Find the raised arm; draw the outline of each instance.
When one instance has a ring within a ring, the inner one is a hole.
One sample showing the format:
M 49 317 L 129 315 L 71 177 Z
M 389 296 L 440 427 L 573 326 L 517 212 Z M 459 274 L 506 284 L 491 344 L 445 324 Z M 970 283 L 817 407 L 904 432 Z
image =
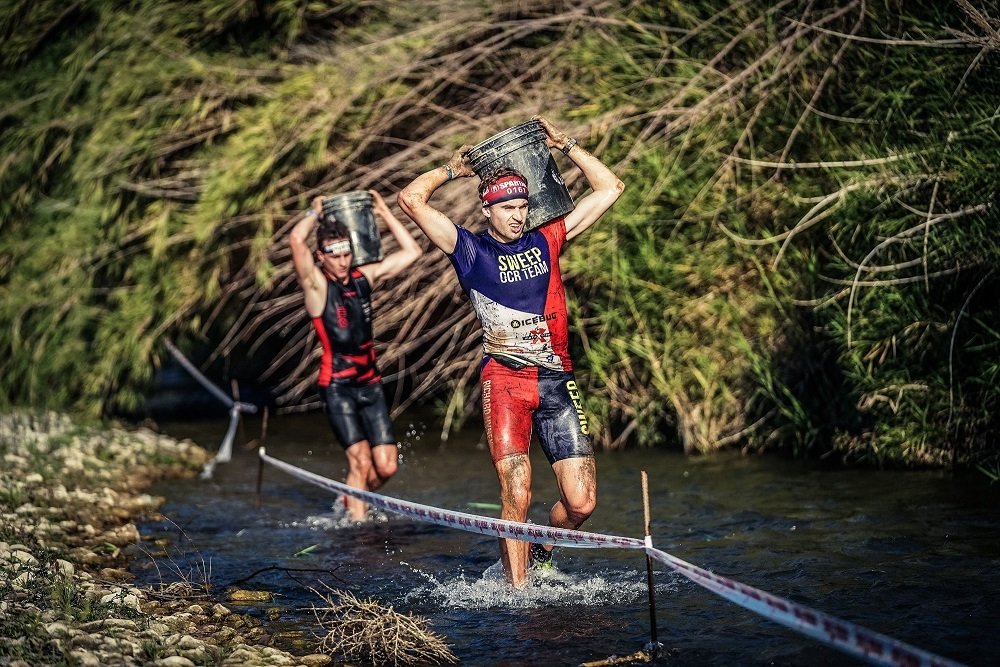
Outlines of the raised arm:
M 475 173 L 463 158 L 464 153 L 473 146 L 465 145 L 458 149 L 445 166 L 438 167 L 422 174 L 401 190 L 397 197 L 397 201 L 400 207 L 421 229 L 434 245 L 449 254 L 453 252 L 457 244 L 458 234 L 456 226 L 445 214 L 429 205 L 429 200 L 433 193 L 445 183 L 454 178 L 471 176 Z
M 573 238 L 589 228 L 610 208 L 623 192 L 625 185 L 612 171 L 597 158 L 581 147 L 564 132 L 557 129 L 543 116 L 534 116 L 542 124 L 547 134 L 546 141 L 547 145 L 563 151 L 583 173 L 593 191 L 579 201 L 573 211 L 566 215 L 565 220 L 568 239 Z
M 322 311 L 325 299 L 325 279 L 320 269 L 317 265 L 310 247 L 310 239 L 314 232 L 318 222 L 319 217 L 322 213 L 322 195 L 313 199 L 311 208 L 293 227 L 288 236 L 288 241 L 291 251 L 293 264 L 304 293 L 307 312 L 312 316 L 318 316 Z
M 362 266 L 360 270 L 365 274 L 373 286 L 377 281 L 394 277 L 409 267 L 423 254 L 423 250 L 403 224 L 393 214 L 384 200 L 376 190 L 370 190 L 373 200 L 374 213 L 383 221 L 399 245 L 399 250 L 392 253 L 379 262 Z

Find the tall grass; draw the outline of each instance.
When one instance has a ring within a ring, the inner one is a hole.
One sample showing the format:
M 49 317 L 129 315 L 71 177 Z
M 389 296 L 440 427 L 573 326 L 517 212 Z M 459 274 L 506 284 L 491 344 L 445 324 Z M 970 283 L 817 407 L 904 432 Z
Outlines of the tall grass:
M 997 257 L 997 18 L 973 2 L 813 3 L 804 0 L 682 3 L 548 2 L 485 9 L 480 3 L 193 3 L 85 3 L 20 2 L 0 17 L 0 59 L 11 71 L 2 81 L 0 192 L 0 380 L 6 400 L 110 412 L 138 405 L 167 335 L 270 383 L 278 402 L 289 409 L 311 405 L 316 344 L 304 318 L 282 236 L 312 195 L 374 186 L 389 197 L 415 174 L 444 161 L 459 144 L 478 140 L 543 111 L 610 163 L 627 184 L 626 194 L 594 229 L 573 243 L 565 256 L 581 377 L 603 446 L 666 444 L 694 452 L 726 447 L 769 448 L 872 464 L 957 465 L 998 470 L 996 447 Z M 383 370 L 394 382 L 396 412 L 417 402 L 438 401 L 448 431 L 476 412 L 478 328 L 442 254 L 429 251 L 416 271 L 378 291 L 376 328 Z M 481 225 L 471 182 L 436 193 L 434 203 L 474 229 Z M 569 188 L 579 196 L 586 185 L 568 168 Z

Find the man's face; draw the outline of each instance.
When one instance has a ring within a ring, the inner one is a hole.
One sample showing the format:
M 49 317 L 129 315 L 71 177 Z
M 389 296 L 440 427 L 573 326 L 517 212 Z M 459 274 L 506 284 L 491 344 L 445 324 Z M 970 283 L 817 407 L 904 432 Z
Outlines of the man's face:
M 342 282 L 346 282 L 349 276 L 353 256 L 348 239 L 326 239 L 321 243 L 317 253 L 318 260 L 322 269 L 331 277 Z
M 516 241 L 524 235 L 528 211 L 528 199 L 513 199 L 483 208 L 483 212 L 487 217 L 490 227 L 490 232 L 494 237 L 503 242 L 509 242 Z

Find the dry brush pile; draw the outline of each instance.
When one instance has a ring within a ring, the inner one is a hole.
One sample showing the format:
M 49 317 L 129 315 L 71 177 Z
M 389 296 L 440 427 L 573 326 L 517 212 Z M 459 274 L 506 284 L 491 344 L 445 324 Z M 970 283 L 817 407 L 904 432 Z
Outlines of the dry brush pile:
M 313 590 L 324 604 L 312 608 L 321 632 L 318 636 L 320 651 L 341 659 L 376 665 L 432 665 L 455 664 L 459 662 L 442 637 L 431 630 L 426 619 L 409 614 L 402 614 L 371 599 L 360 599 L 351 592 L 326 586 L 323 591 Z

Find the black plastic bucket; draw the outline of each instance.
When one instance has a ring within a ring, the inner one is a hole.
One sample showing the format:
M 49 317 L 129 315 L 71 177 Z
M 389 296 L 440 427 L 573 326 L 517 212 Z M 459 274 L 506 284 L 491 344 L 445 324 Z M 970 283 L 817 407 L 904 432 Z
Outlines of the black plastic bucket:
M 465 154 L 471 166 L 481 180 L 499 167 L 508 167 L 516 170 L 527 178 L 529 192 L 528 201 L 529 205 L 526 229 L 533 229 L 574 209 L 574 204 L 550 150 L 545 142 L 546 132 L 539 121 L 531 120 L 508 129 L 473 147 Z
M 322 205 L 324 214 L 331 215 L 346 227 L 348 232 L 353 254 L 352 266 L 358 266 L 383 260 L 380 237 L 373 209 L 372 195 L 366 191 L 352 191 L 325 197 Z

